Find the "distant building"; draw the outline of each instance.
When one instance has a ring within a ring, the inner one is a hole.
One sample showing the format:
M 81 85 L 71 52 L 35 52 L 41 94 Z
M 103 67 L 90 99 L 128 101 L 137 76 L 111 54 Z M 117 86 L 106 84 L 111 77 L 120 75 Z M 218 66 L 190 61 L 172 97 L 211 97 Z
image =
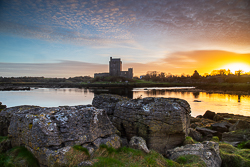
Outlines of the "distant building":
M 112 59 L 114 58 L 110 57 L 109 66 L 109 73 L 96 73 L 95 72 L 94 77 L 98 77 L 111 76 L 123 77 L 131 79 L 133 78 L 133 68 L 128 68 L 128 71 L 122 71 L 122 60 L 121 62 L 120 58 Z

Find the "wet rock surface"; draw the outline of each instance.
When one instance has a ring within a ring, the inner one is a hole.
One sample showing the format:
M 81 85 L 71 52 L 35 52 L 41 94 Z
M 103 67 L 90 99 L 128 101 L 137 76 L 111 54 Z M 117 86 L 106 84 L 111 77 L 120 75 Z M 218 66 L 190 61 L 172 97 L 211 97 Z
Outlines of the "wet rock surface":
M 108 118 L 104 110 L 94 108 L 85 106 L 61 107 L 47 108 L 30 106 L 25 106 L 24 110 L 22 105 L 21 107 L 16 107 L 5 110 L 6 119 L 12 118 L 9 121 L 8 135 L 11 141 L 12 147 L 23 145 L 32 152 L 39 161 L 42 166 L 48 166 L 48 161 L 55 162 L 59 162 L 64 165 L 66 161 L 64 157 L 66 152 L 74 145 L 86 145 L 96 148 L 101 144 L 106 144 L 115 148 L 120 147 L 120 137 L 115 134 L 119 132 L 117 130 L 112 124 Z M 12 116 L 9 117 L 8 113 L 12 112 Z M 0 129 L 4 131 L 6 129 Z
M 176 149 L 167 150 L 166 154 L 170 159 L 175 160 L 180 156 L 185 155 L 191 154 L 192 155 L 196 155 L 200 157 L 206 163 L 207 167 L 220 167 L 222 162 L 222 161 L 219 154 L 219 144 L 215 142 L 207 141 L 204 142 L 195 144 L 190 144 L 180 147 L 174 148 Z
M 127 99 L 118 101 L 115 105 L 112 105 L 113 113 L 111 120 L 116 128 L 121 132 L 121 137 L 127 137 L 129 141 L 133 136 L 138 136 L 143 137 L 146 141 L 147 145 L 149 149 L 153 149 L 163 154 L 165 149 L 173 148 L 183 143 L 185 137 L 188 133 L 189 124 L 190 120 L 190 112 L 191 112 L 189 104 L 185 100 L 174 98 L 150 98 L 138 99 Z M 106 100 L 114 95 L 100 95 L 103 96 L 107 96 L 107 98 L 101 98 L 105 101 L 97 103 L 108 104 L 107 106 L 102 106 L 105 110 L 110 111 L 110 104 Z M 96 95 L 93 101 L 93 106 L 97 106 L 95 99 L 102 99 Z

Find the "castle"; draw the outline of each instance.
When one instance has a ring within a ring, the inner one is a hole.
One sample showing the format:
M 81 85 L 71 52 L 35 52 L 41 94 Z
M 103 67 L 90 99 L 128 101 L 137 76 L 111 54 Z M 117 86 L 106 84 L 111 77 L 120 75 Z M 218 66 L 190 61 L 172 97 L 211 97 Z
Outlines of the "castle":
M 95 72 L 94 77 L 99 77 L 112 76 L 123 77 L 131 79 L 133 78 L 133 68 L 128 68 L 128 71 L 122 71 L 122 60 L 121 62 L 120 58 L 112 59 L 114 58 L 110 57 L 109 66 L 109 73 L 96 73 Z

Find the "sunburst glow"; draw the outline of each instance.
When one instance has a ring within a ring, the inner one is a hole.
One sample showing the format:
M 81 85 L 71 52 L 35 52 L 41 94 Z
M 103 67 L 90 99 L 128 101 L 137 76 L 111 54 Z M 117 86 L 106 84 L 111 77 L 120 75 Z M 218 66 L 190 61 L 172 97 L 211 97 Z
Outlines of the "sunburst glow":
M 250 66 L 248 64 L 242 63 L 230 63 L 232 64 L 228 64 L 222 67 L 221 69 L 231 69 L 229 70 L 233 73 L 235 73 L 235 71 L 242 70 L 244 71 L 242 72 L 249 72 L 250 70 Z

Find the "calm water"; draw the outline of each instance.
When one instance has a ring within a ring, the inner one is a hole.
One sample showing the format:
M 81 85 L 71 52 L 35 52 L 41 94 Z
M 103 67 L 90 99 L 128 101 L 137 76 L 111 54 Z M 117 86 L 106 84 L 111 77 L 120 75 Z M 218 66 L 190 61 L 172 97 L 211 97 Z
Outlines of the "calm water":
M 16 106 L 21 105 L 36 105 L 46 107 L 53 107 L 67 105 L 82 105 L 91 104 L 94 94 L 105 93 L 113 93 L 117 94 L 124 95 L 131 98 L 146 97 L 172 97 L 184 99 L 188 101 L 191 106 L 192 113 L 191 114 L 192 116 L 203 115 L 206 110 L 210 110 L 216 112 L 227 113 L 231 113 L 250 116 L 250 95 L 236 95 L 224 94 L 200 92 L 184 92 L 176 90 L 172 91 L 170 90 L 174 88 L 136 88 L 132 90 L 122 89 L 113 89 L 109 90 L 103 89 L 88 89 L 66 88 L 57 89 L 43 88 L 40 89 L 33 89 L 30 91 L 0 91 L 0 101 L 8 107 Z M 194 100 L 202 101 L 200 102 L 194 102 Z

